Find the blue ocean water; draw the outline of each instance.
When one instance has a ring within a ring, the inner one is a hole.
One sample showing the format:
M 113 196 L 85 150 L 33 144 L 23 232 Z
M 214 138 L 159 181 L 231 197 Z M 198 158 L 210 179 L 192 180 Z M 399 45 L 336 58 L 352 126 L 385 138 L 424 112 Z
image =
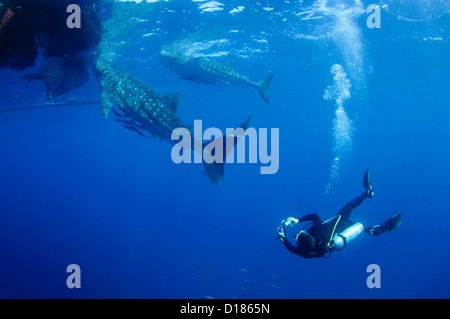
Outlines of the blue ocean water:
M 192 1 L 102 1 L 97 5 L 107 31 L 101 45 L 104 55 L 141 79 L 159 94 L 184 93 L 176 114 L 187 124 L 202 119 L 204 127 L 237 127 L 252 113 L 252 128 L 280 128 L 279 172 L 272 175 L 260 175 L 260 164 L 226 164 L 223 185 L 213 185 L 203 173 L 202 164 L 174 164 L 170 157 L 172 145 L 155 139 L 148 140 L 124 128 L 112 118 L 105 119 L 100 112 L 101 91 L 92 73 L 89 81 L 80 88 L 55 99 L 54 104 L 73 100 L 76 105 L 0 113 L 0 298 L 232 298 L 450 298 L 450 255 L 448 250 L 450 157 L 450 88 L 449 1 L 427 0 L 397 1 L 324 0 L 298 1 Z M 402 210 L 404 223 L 396 230 L 375 238 L 363 234 L 342 251 L 333 253 L 329 259 L 304 259 L 288 252 L 276 238 L 276 228 L 284 218 L 315 213 L 326 219 L 335 215 L 342 206 L 363 191 L 362 175 L 369 166 L 376 195 L 354 210 L 351 219 L 367 225 L 378 224 Z M 162 45 L 179 45 L 192 55 L 234 62 L 234 69 L 258 82 L 271 70 L 275 76 L 270 86 L 271 104 L 265 103 L 253 88 L 199 84 L 182 79 L 162 66 L 157 56 Z M 21 79 L 30 69 L 21 72 L 1 69 L 0 110 L 46 104 L 44 84 Z M 68 289 L 66 267 L 76 263 L 81 269 L 81 289 Z M 368 28 L 366 7 L 373 3 L 381 7 L 381 28 Z M 381 288 L 367 288 L 367 268 L 372 263 L 381 268 Z M 44 63 L 40 56 L 36 70 Z

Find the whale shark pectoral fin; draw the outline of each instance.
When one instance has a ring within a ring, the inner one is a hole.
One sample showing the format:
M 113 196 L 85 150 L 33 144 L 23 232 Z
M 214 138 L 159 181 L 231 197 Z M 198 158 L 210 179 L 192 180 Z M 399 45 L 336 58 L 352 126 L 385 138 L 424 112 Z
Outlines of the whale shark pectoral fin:
M 182 93 L 176 93 L 174 94 L 169 94 L 164 96 L 164 100 L 167 104 L 170 109 L 174 112 L 176 112 L 178 105 L 182 97 Z
M 101 110 L 104 117 L 106 118 L 111 110 L 112 107 L 117 104 L 120 104 L 118 100 L 114 95 L 107 92 L 103 92 L 102 95 L 102 99 Z

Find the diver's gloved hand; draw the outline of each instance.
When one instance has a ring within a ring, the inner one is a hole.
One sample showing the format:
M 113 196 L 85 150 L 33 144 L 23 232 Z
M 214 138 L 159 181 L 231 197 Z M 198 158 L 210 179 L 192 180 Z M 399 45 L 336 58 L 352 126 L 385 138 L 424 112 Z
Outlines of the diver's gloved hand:
M 366 191 L 367 194 L 369 198 L 371 198 L 375 195 L 374 194 L 373 186 L 369 186 L 369 187 Z
M 276 239 L 284 240 L 286 236 L 286 227 L 291 227 L 299 223 L 299 221 L 298 219 L 293 217 L 290 217 L 285 220 L 282 221 L 280 226 L 277 228 L 278 236 L 277 235 Z
M 376 225 L 371 227 L 366 227 L 365 231 L 370 235 L 373 236 L 378 236 L 384 233 L 395 229 L 399 227 L 402 223 L 402 213 L 400 212 L 390 218 L 380 225 Z
M 277 235 L 276 239 L 280 239 L 280 240 L 284 241 L 284 240 L 286 236 L 286 232 L 283 221 L 282 223 L 277 229 L 278 237 Z
M 366 227 L 365 232 L 366 232 L 371 236 L 377 236 L 381 235 L 384 231 L 380 225 L 376 225 L 371 227 Z
M 298 219 L 293 217 L 289 217 L 289 218 L 281 223 L 284 224 L 284 227 L 291 227 L 299 223 L 299 220 Z

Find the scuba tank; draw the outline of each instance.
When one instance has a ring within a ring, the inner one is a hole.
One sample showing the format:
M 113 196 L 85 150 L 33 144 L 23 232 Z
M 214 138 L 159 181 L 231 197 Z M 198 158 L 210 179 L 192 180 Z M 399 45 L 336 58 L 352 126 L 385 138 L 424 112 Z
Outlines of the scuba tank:
M 358 222 L 349 227 L 340 233 L 335 235 L 332 240 L 331 245 L 332 250 L 335 250 L 340 251 L 346 247 L 346 245 L 357 237 L 362 233 L 364 232 L 364 225 Z

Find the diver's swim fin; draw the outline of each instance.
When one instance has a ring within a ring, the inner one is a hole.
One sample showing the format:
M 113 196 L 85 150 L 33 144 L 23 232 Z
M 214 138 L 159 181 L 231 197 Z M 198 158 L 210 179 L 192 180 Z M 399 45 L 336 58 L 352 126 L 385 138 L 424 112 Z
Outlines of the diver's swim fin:
M 369 170 L 368 168 L 364 174 L 363 179 L 363 184 L 367 194 L 368 194 L 369 199 L 370 197 L 371 199 L 374 195 L 373 187 L 370 181 L 370 175 Z
M 401 212 L 400 212 L 395 215 L 380 225 L 378 225 L 371 227 L 367 227 L 365 231 L 369 233 L 369 235 L 374 236 L 378 236 L 384 233 L 395 229 L 399 227 L 402 223 Z

